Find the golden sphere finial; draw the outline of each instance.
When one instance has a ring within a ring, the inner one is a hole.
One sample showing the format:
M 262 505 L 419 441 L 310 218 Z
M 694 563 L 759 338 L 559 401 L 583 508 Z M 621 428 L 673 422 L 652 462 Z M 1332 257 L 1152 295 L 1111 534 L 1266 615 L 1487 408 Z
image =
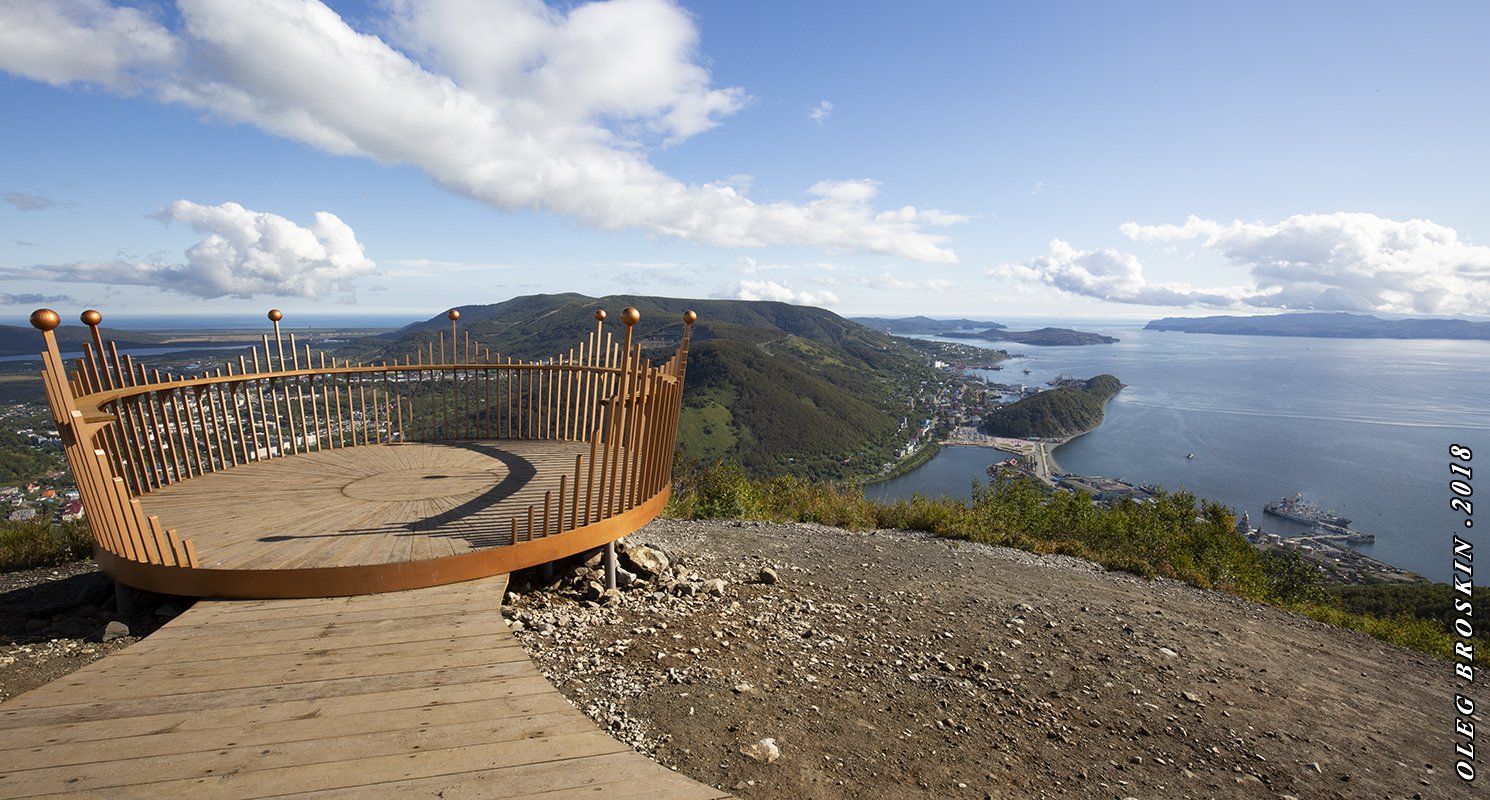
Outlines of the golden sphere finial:
M 99 311 L 92 309 L 88 309 L 80 314 L 80 322 L 91 327 L 99 325 L 102 320 L 102 316 Z
M 271 309 L 267 314 L 268 319 L 274 322 L 279 322 L 283 317 L 283 313 L 278 309 Z
M 606 311 L 603 309 L 597 309 L 594 314 L 594 318 L 598 321 L 602 322 L 606 319 L 607 315 Z
M 458 320 L 461 316 L 459 310 L 455 309 L 450 309 L 447 313 L 447 318 L 452 321 Z
M 46 308 L 34 310 L 30 316 L 30 323 L 36 328 L 42 331 L 51 331 L 57 328 L 60 324 L 60 317 L 54 310 Z
M 694 310 L 690 309 L 683 314 L 683 320 L 686 325 L 691 325 L 695 323 L 699 315 Z
M 633 326 L 639 321 L 641 316 L 639 311 L 632 307 L 626 307 L 621 314 L 623 323 L 629 327 Z

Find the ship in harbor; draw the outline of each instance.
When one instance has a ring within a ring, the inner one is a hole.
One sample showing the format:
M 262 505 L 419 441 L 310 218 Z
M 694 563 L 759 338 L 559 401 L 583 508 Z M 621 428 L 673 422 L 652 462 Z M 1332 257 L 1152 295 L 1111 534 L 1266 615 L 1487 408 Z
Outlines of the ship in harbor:
M 1327 525 L 1345 529 L 1351 521 L 1333 512 L 1321 509 L 1312 502 L 1304 500 L 1301 493 L 1297 493 L 1292 497 L 1285 497 L 1274 503 L 1264 505 L 1264 512 L 1306 525 Z

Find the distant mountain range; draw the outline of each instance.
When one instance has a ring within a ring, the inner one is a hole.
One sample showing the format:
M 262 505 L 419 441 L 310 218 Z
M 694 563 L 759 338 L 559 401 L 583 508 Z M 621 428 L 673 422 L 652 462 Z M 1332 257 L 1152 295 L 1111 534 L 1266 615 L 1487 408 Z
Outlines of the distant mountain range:
M 1024 344 L 1043 346 L 1078 346 L 1117 343 L 1119 339 L 1105 335 L 1062 328 L 1047 327 L 1029 331 L 1010 331 L 992 330 L 977 332 L 947 332 L 939 335 L 956 338 L 979 339 L 994 341 L 1011 341 Z
M 1149 322 L 1144 328 L 1150 330 L 1221 334 L 1342 338 L 1439 339 L 1490 339 L 1490 323 L 1478 323 L 1455 319 L 1383 319 L 1370 315 L 1335 312 L 1302 312 L 1267 316 L 1214 316 L 1198 318 L 1165 318 Z
M 29 325 L 21 326 L 0 325 L 0 356 L 23 355 L 33 355 L 41 353 L 44 348 L 42 333 Z M 114 340 L 122 348 L 160 347 L 163 336 L 134 331 L 125 332 L 99 328 L 105 341 Z M 55 330 L 59 348 L 64 352 L 80 350 L 84 342 L 92 341 L 89 329 L 80 324 L 64 325 Z
M 997 322 L 966 319 L 940 320 L 922 316 L 903 318 L 854 317 L 849 320 L 874 329 L 894 335 L 935 335 L 950 331 L 977 331 L 993 329 L 1006 329 L 1006 325 Z
M 906 342 L 819 308 L 760 301 L 700 300 L 639 296 L 588 297 L 580 294 L 528 295 L 497 304 L 460 306 L 459 326 L 494 351 L 525 358 L 549 357 L 576 344 L 594 328 L 593 311 L 602 307 L 610 313 L 605 329 L 620 335 L 619 311 L 630 305 L 643 313 L 636 330 L 648 358 L 666 358 L 682 336 L 681 313 L 691 308 L 700 315 L 694 328 L 680 430 L 680 449 L 686 459 L 735 459 L 757 476 L 788 474 L 820 478 L 842 478 L 870 474 L 892 459 L 905 437 L 900 425 L 921 382 L 937 379 L 927 356 Z M 379 352 L 368 352 L 368 357 L 398 357 L 450 328 L 444 314 L 380 336 Z
M 895 335 L 933 335 L 954 338 L 1006 341 L 1043 346 L 1074 346 L 1118 342 L 1116 338 L 1093 333 L 1050 327 L 1028 331 L 1010 331 L 1005 324 L 967 319 L 935 319 L 923 316 L 904 318 L 850 318 L 855 322 Z

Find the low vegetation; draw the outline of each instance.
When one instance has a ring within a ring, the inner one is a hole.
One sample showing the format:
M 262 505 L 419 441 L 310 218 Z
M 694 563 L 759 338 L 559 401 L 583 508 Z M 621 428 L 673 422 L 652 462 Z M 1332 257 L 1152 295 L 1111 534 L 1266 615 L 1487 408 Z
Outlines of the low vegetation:
M 0 429 L 0 485 L 9 485 L 34 479 L 35 477 L 57 471 L 65 465 L 60 451 L 51 450 L 31 445 L 26 437 L 8 429 Z
M 1013 547 L 1037 553 L 1064 553 L 1146 577 L 1165 577 L 1283 607 L 1329 624 L 1359 630 L 1387 642 L 1450 658 L 1454 641 L 1446 614 L 1452 608 L 1447 586 L 1429 584 L 1406 587 L 1392 585 L 1340 587 L 1329 583 L 1307 562 L 1291 552 L 1261 552 L 1235 532 L 1235 520 L 1227 508 L 1184 492 L 1161 493 L 1149 504 L 1126 500 L 1108 508 L 1096 506 L 1084 494 L 1051 491 L 1030 480 L 1004 479 L 974 487 L 972 501 L 921 497 L 890 503 L 870 502 L 856 486 L 820 483 L 789 476 L 752 480 L 737 463 L 717 462 L 678 468 L 676 486 L 666 514 L 684 519 L 731 518 L 783 522 L 811 522 L 852 529 L 887 528 L 926 531 L 940 536 Z M 1490 667 L 1490 637 L 1476 647 L 1475 663 Z M 1477 600 L 1490 606 L 1490 597 L 1477 593 Z
M 85 524 L 81 522 L 70 522 L 54 525 L 47 521 L 33 521 L 20 522 L 0 521 L 0 571 L 8 571 L 58 565 L 86 558 L 92 554 L 91 537 Z

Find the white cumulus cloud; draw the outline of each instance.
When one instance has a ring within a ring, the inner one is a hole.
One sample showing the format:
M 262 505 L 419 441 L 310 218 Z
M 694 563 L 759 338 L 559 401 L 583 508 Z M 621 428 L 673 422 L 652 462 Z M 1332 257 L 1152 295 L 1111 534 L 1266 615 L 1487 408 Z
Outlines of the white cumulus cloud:
M 317 299 L 328 294 L 350 291 L 352 280 L 374 273 L 377 266 L 367 258 L 351 227 L 329 212 L 317 212 L 311 225 L 303 227 L 276 214 L 253 211 L 231 202 L 211 207 L 180 199 L 160 211 L 161 220 L 182 222 L 206 237 L 188 249 L 181 263 L 114 261 L 44 265 L 0 272 L 5 277 L 35 280 L 153 286 L 203 298 L 229 296 L 248 298 L 261 294 Z
M 1130 240 L 1146 242 L 1198 241 L 1201 248 L 1246 269 L 1250 281 L 1244 286 L 1200 289 L 1181 284 L 1152 284 L 1146 280 L 1137 256 L 1111 250 L 1081 251 L 1061 240 L 1052 241 L 1048 255 L 994 268 L 990 276 L 1049 285 L 1068 293 L 1128 303 L 1354 311 L 1429 315 L 1482 314 L 1490 307 L 1490 247 L 1462 241 L 1454 229 L 1426 220 L 1391 220 L 1367 213 L 1338 212 L 1292 216 L 1276 223 L 1217 222 L 1192 216 L 1182 224 L 1141 225 L 1130 221 L 1119 228 Z
M 1182 225 L 1122 225 L 1124 234 L 1138 241 L 1170 241 L 1201 240 L 1201 246 L 1247 268 L 1256 286 L 1246 303 L 1273 307 L 1428 314 L 1484 313 L 1490 305 L 1490 247 L 1461 241 L 1455 229 L 1426 220 L 1391 220 L 1367 213 L 1298 214 L 1274 224 L 1233 222 L 1223 223 L 1191 217 Z
M 163 26 L 138 8 L 111 6 L 102 0 L 0 0 L 0 69 L 55 85 L 82 81 L 129 92 L 153 74 L 172 67 L 180 57 L 177 39 Z
M 757 281 L 740 281 L 721 295 L 731 299 L 776 301 L 800 305 L 819 306 L 837 305 L 840 301 L 837 295 L 827 290 L 815 292 L 798 292 L 777 281 L 765 280 Z
M 1238 299 L 1229 293 L 1212 291 L 1199 291 L 1182 284 L 1151 284 L 1144 278 L 1141 261 L 1134 255 L 1113 250 L 1081 250 L 1060 239 L 1050 242 L 1048 254 L 1016 263 L 1000 265 L 988 271 L 990 277 L 1020 283 L 1048 285 L 1068 294 L 1094 297 L 1110 301 L 1154 305 L 1199 305 L 1230 306 Z
M 890 292 L 902 292 L 923 291 L 944 292 L 955 286 L 953 281 L 942 279 L 928 279 L 924 281 L 907 280 L 887 271 L 875 277 L 866 277 L 861 281 L 864 286 L 873 289 Z
M 697 52 L 699 33 L 692 16 L 669 0 L 613 0 L 553 9 L 536 0 L 391 0 L 377 7 L 361 32 L 315 0 L 178 0 L 181 29 L 168 30 L 133 8 L 105 5 L 102 0 L 0 1 L 0 69 L 50 83 L 84 82 L 122 91 L 140 84 L 161 101 L 189 106 L 333 153 L 415 165 L 447 189 L 503 209 L 538 208 L 573 217 L 602 230 L 632 228 L 717 246 L 811 245 L 833 251 L 863 251 L 937 262 L 957 261 L 944 236 L 926 229 L 962 220 L 959 216 L 931 210 L 876 211 L 872 181 L 824 182 L 813 187 L 808 202 L 754 202 L 739 175 L 705 184 L 686 184 L 658 170 L 645 158 L 648 146 L 676 144 L 713 127 L 749 101 L 742 88 L 714 88 Z

